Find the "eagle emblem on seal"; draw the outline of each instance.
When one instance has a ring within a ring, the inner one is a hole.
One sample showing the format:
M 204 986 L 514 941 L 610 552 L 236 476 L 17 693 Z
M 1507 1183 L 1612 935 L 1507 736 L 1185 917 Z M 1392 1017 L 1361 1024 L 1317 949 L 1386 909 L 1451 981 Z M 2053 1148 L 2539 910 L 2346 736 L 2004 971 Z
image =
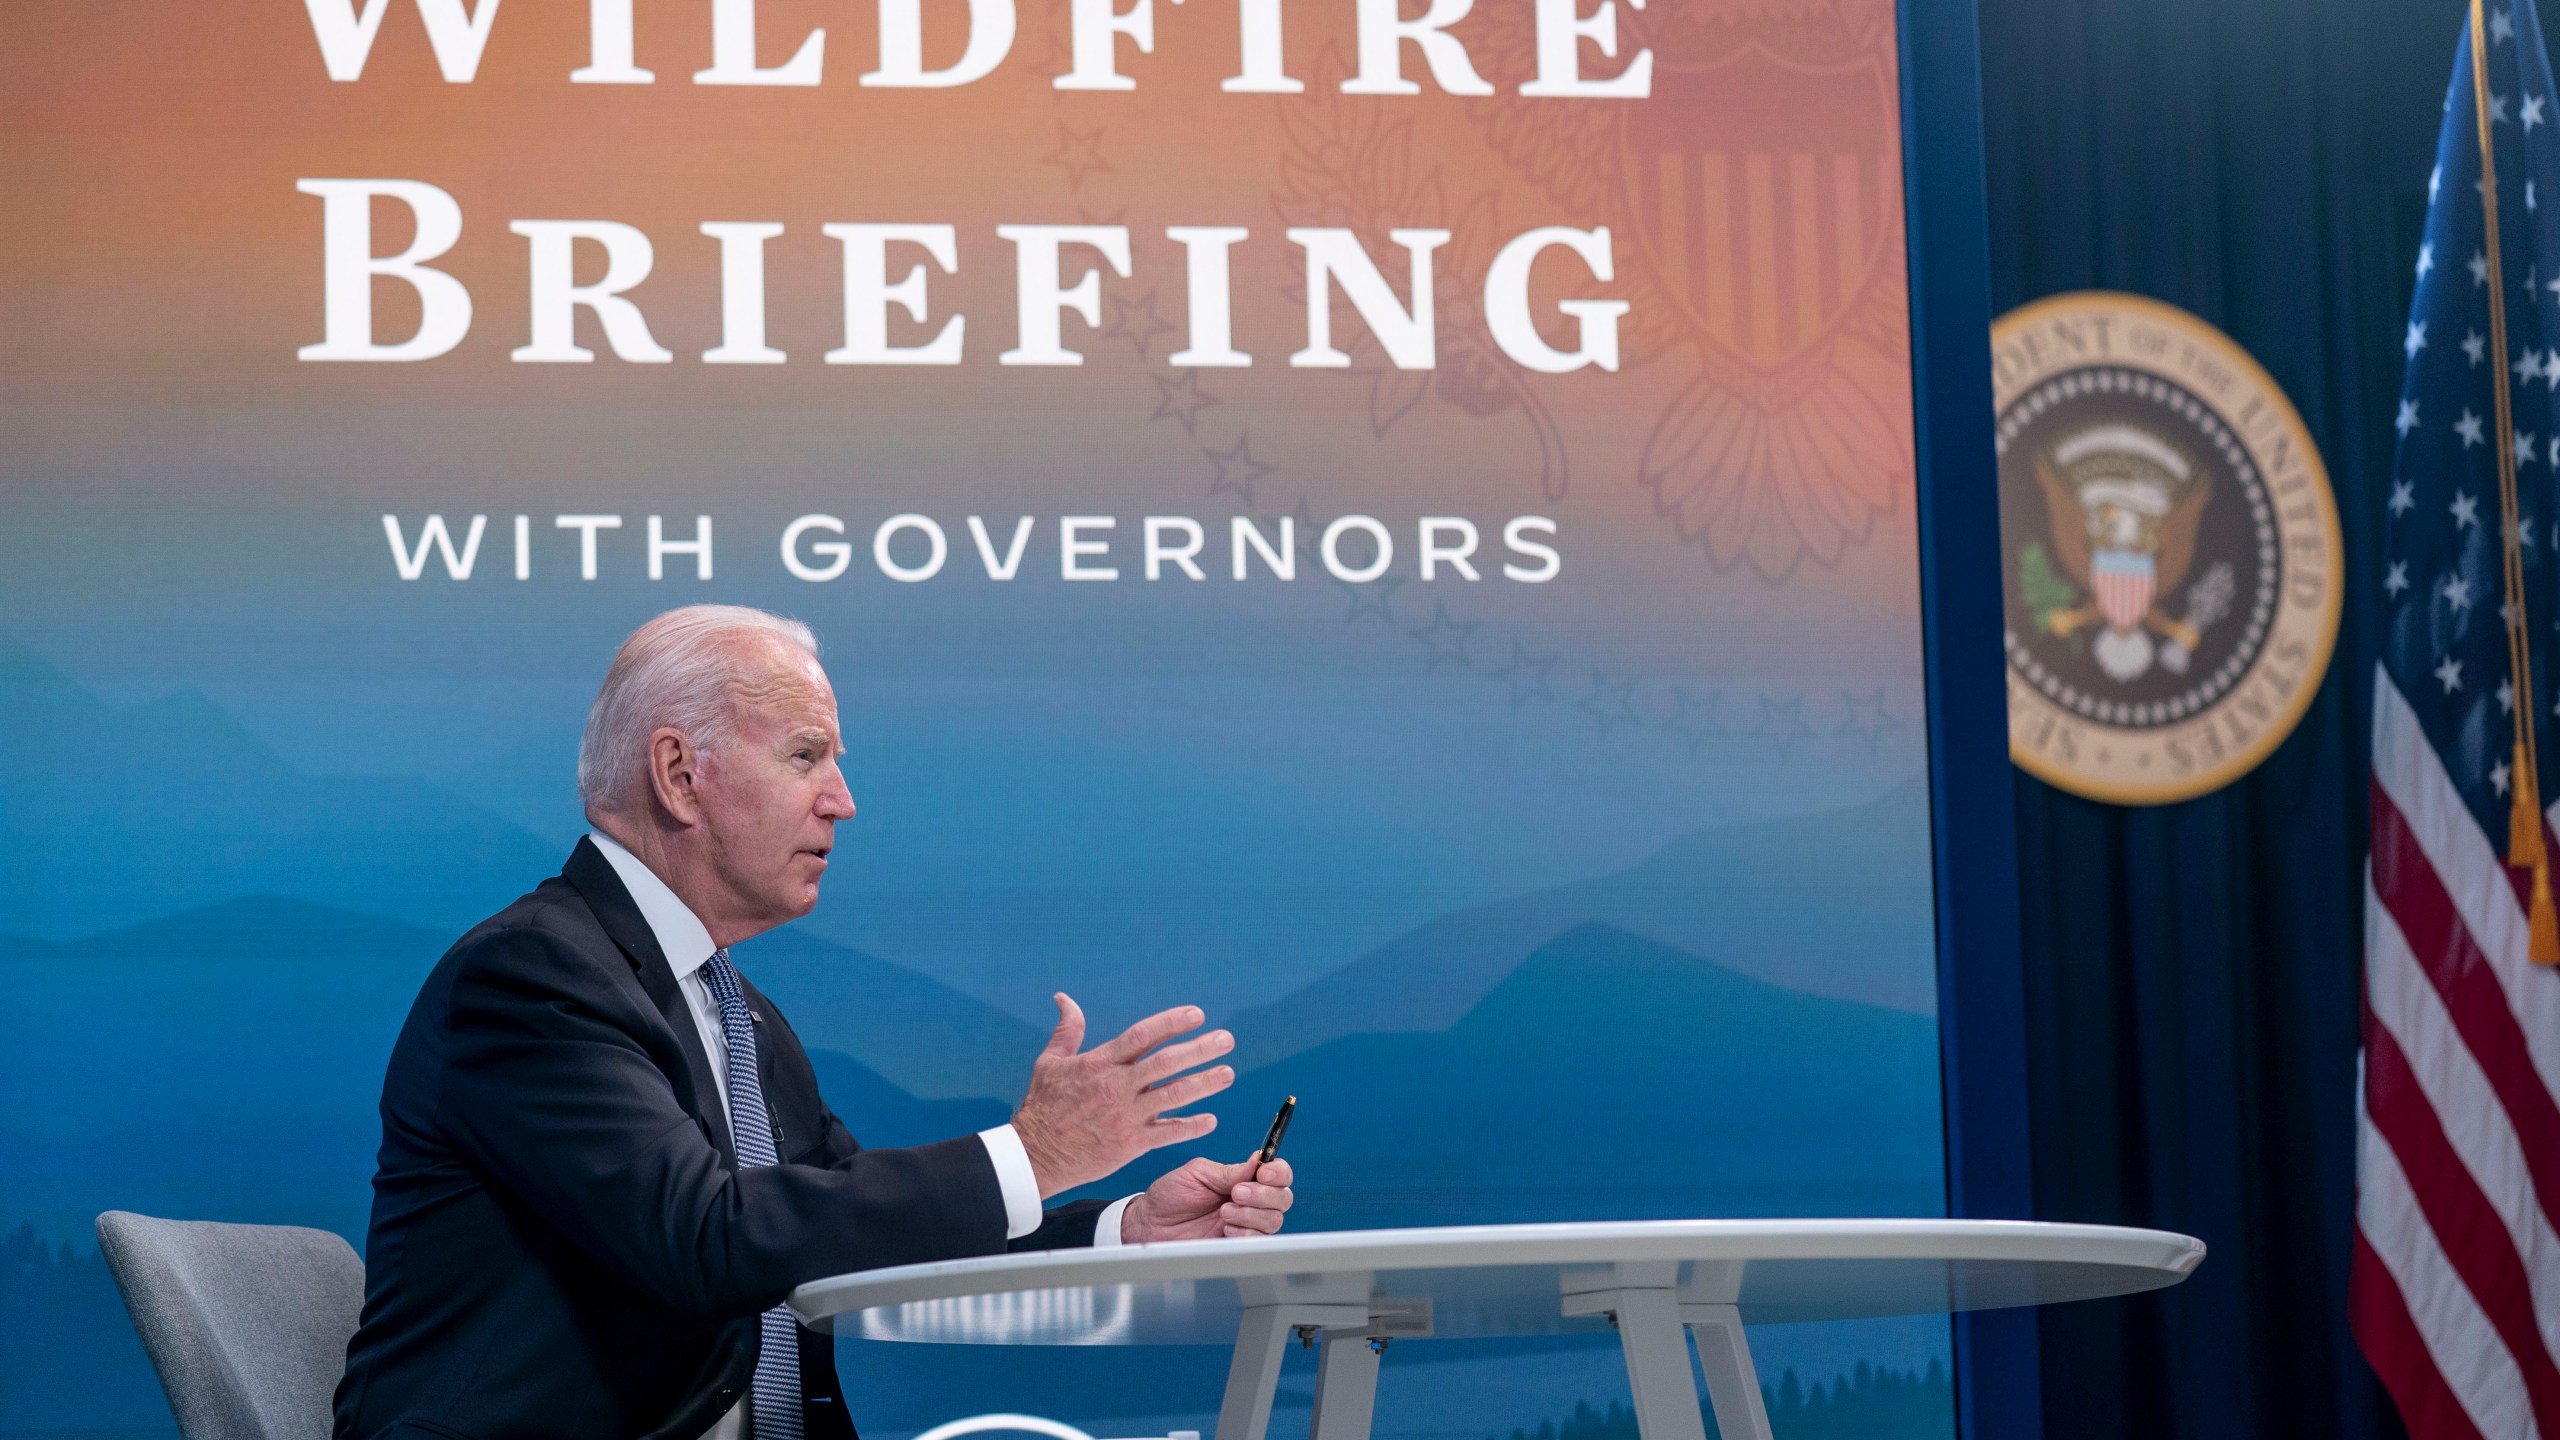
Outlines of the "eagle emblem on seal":
M 2093 597 L 2093 604 L 2051 603 L 2037 610 L 2037 623 L 2059 638 L 2096 626 L 2090 649 L 2100 669 L 2119 684 L 2137 679 L 2158 662 L 2173 673 L 2184 674 L 2208 626 L 2228 603 L 2204 617 L 2191 602 L 2188 619 L 2171 618 L 2158 602 L 2181 587 L 2193 563 L 2199 523 L 2213 490 L 2205 473 L 2173 445 L 2148 430 L 2121 423 L 2095 426 L 2070 435 L 2032 463 L 2046 507 L 2052 560 L 2066 577 Z M 2047 595 L 2057 594 L 2051 576 L 2021 575 L 2022 589 L 2040 584 Z M 2040 562 L 2041 551 L 2022 553 L 2021 572 Z

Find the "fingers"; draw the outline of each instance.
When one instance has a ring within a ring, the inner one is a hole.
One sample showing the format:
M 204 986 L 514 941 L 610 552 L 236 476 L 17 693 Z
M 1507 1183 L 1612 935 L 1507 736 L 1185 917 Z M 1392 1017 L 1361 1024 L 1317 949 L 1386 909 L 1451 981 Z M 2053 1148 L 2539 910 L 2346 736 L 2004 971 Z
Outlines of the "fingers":
M 1168 1045 L 1137 1062 L 1135 1068 L 1142 1083 L 1150 1085 L 1230 1051 L 1234 1044 L 1233 1035 L 1223 1029 L 1176 1044 Z
M 1143 1092 L 1140 1103 L 1151 1113 L 1160 1115 L 1167 1111 L 1179 1109 L 1224 1090 L 1234 1082 L 1235 1074 L 1231 1066 L 1220 1065 L 1169 1081 Z
M 1133 1062 L 1159 1044 L 1204 1023 L 1205 1014 L 1197 1006 L 1180 1006 L 1160 1012 L 1139 1021 L 1117 1037 L 1097 1048 L 1097 1054 L 1109 1063 L 1122 1064 Z
M 1287 1211 L 1294 1203 L 1294 1191 L 1259 1184 L 1248 1183 L 1235 1186 L 1230 1193 L 1230 1208 L 1237 1206 L 1267 1211 L 1277 1214 Z
M 1221 1163 L 1207 1157 L 1200 1157 L 1191 1162 L 1191 1166 L 1199 1170 L 1204 1183 L 1221 1192 L 1229 1192 L 1239 1183 L 1254 1178 L 1260 1162 L 1254 1156 L 1236 1163 Z
M 1065 992 L 1057 992 L 1052 996 L 1060 1015 L 1043 1053 L 1054 1056 L 1072 1056 L 1081 1049 L 1086 1026 L 1085 1018 L 1079 1006 Z
M 1285 1189 L 1293 1185 L 1294 1177 L 1293 1171 L 1288 1161 L 1276 1158 L 1260 1167 L 1259 1172 L 1248 1177 L 1264 1186 Z
M 1279 1211 L 1232 1204 L 1221 1206 L 1219 1217 L 1224 1231 L 1229 1234 L 1274 1234 L 1281 1228 L 1283 1217 Z
M 1214 1115 L 1203 1114 L 1188 1116 L 1162 1116 L 1146 1122 L 1145 1139 L 1149 1150 L 1184 1143 L 1204 1137 L 1216 1129 L 1217 1121 Z

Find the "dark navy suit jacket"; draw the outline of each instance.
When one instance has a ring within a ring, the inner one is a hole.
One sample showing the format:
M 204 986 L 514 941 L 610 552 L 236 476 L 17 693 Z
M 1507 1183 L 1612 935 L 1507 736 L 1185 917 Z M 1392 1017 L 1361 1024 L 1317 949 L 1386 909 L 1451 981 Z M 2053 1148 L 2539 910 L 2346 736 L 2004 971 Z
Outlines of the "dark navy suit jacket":
M 748 1392 L 761 1344 L 757 1316 L 807 1280 L 866 1268 L 1091 1243 L 1098 1203 L 1052 1210 L 1040 1230 L 1007 1244 L 1004 1198 L 983 1142 L 973 1136 L 907 1149 L 863 1149 L 823 1103 L 803 1048 L 774 1004 L 749 984 L 761 1081 L 784 1164 L 741 1170 L 697 1025 L 646 922 L 602 853 L 582 840 L 559 875 L 466 934 L 431 971 L 393 1049 L 380 1106 L 383 1128 L 366 1256 L 367 1294 L 335 1405 L 338 1440 L 695 1440 Z M 852 1440 L 828 1339 L 800 1331 L 805 1427 L 810 1440 Z

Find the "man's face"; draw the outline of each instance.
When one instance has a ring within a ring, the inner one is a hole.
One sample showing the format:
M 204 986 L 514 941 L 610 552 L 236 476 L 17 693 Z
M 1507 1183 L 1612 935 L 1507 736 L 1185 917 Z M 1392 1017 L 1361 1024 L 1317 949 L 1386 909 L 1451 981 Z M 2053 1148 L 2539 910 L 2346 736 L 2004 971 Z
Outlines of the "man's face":
M 734 740 L 703 758 L 699 794 L 714 870 L 741 918 L 776 925 L 804 916 L 814 907 L 833 842 L 833 825 L 856 811 L 837 764 L 842 753 L 833 690 L 815 659 L 786 644 L 758 639 L 746 684 L 734 692 Z

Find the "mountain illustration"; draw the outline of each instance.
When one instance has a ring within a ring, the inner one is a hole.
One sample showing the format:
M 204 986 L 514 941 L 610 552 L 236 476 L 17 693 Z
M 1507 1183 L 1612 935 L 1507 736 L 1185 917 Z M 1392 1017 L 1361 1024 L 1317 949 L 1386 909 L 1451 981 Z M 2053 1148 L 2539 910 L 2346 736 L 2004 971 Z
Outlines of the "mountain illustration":
M 791 926 L 746 942 L 733 951 L 742 970 L 782 1006 L 805 1045 L 852 1055 L 910 1095 L 936 1101 L 1020 1095 L 1047 1032 L 927 976 Z M 851 1125 L 853 1114 L 839 1110 Z
M 1258 1137 L 1244 1135 L 1283 1093 L 1300 1100 L 1287 1149 L 1298 1169 L 1308 1228 L 1379 1225 L 1758 1214 L 1931 1214 L 1942 1207 L 1937 1034 L 1933 1020 L 1894 1009 L 1795 992 L 1613 926 L 1584 924 L 1538 948 L 1445 1032 L 1345 1035 L 1245 1075 L 1217 1109 L 1245 1114 L 1249 1123 L 1211 1146 L 1232 1151 Z
M 1539 946 L 1584 923 L 1606 924 L 1699 954 L 1712 954 L 1728 968 L 1794 990 L 1929 1016 L 1936 1006 L 1931 873 L 1925 858 L 1929 819 L 1925 786 L 1912 782 L 1860 807 L 1706 830 L 1681 838 L 1626 870 L 1462 910 L 1424 924 L 1277 1001 L 1240 1011 L 1230 1019 L 1242 1065 L 1266 1065 L 1352 1033 L 1446 1030 L 1495 989 Z
M 183 690 L 133 707 L 110 707 L 18 643 L 0 637 L 0 694 L 8 694 L 13 738 L 37 754 L 100 754 L 106 736 L 117 754 L 151 757 L 149 763 L 123 771 L 77 764 L 17 765 L 0 774 L 0 930 L 59 936 L 92 932 L 247 894 L 267 893 L 458 928 L 492 911 L 561 865 L 563 849 L 425 779 L 396 776 L 326 777 L 304 774 L 197 691 Z

